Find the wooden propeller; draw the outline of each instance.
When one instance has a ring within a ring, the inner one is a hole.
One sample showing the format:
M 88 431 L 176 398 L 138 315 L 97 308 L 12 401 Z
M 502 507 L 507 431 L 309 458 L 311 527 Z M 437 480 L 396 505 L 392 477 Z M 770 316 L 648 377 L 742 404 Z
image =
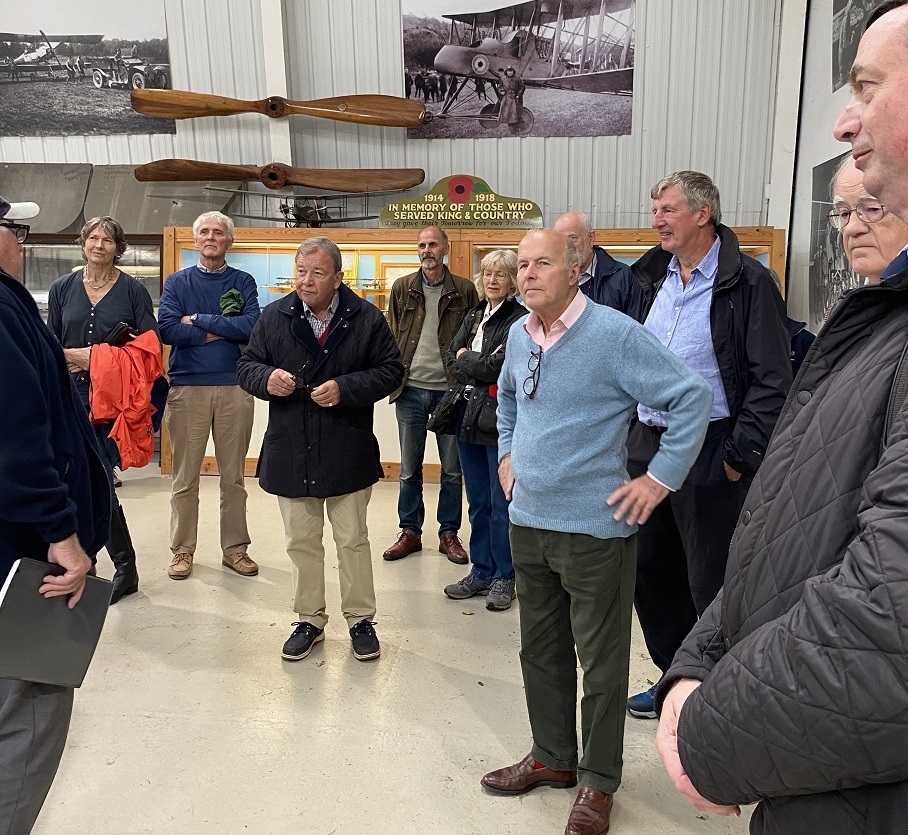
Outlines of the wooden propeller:
M 360 193 L 411 188 L 423 182 L 426 174 L 422 169 L 318 169 L 298 168 L 275 163 L 263 167 L 205 162 L 185 159 L 165 159 L 137 166 L 135 170 L 135 178 L 140 181 L 239 181 L 257 179 L 270 189 L 277 189 L 287 185 L 300 186 L 353 193 Z
M 131 91 L 132 108 L 141 114 L 169 119 L 180 119 L 210 116 L 223 116 L 243 113 L 256 112 L 275 118 L 290 115 L 305 115 L 341 121 L 382 126 L 413 127 L 421 125 L 425 118 L 425 107 L 420 103 L 399 97 L 382 95 L 354 95 L 306 101 L 294 101 L 275 96 L 259 100 L 244 100 L 209 94 L 175 90 L 140 89 Z

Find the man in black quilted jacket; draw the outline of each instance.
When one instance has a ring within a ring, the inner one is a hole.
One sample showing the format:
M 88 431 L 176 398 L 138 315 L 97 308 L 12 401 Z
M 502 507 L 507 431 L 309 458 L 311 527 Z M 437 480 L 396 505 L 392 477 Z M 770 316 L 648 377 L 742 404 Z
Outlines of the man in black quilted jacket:
M 877 284 L 848 292 L 822 328 L 781 415 L 770 446 L 749 493 L 732 540 L 723 590 L 682 645 L 656 693 L 662 716 L 656 742 L 674 784 L 699 810 L 736 815 L 741 805 L 755 803 L 751 833 L 886 835 L 908 832 L 908 442 L 908 402 L 894 395 L 894 378 L 908 385 L 908 259 L 904 250 Z M 885 3 L 871 16 L 850 75 L 852 99 L 834 127 L 836 137 L 849 143 L 866 188 L 905 221 L 908 217 L 908 0 Z

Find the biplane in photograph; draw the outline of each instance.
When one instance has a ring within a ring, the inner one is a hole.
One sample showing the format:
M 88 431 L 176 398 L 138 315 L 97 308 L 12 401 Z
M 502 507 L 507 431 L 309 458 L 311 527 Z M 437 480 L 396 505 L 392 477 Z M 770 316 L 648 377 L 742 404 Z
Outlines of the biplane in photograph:
M 449 40 L 435 55 L 434 68 L 438 72 L 457 76 L 437 117 L 477 118 L 485 127 L 496 126 L 502 97 L 501 78 L 510 66 L 527 88 L 544 88 L 632 96 L 634 48 L 633 0 L 527 0 L 514 4 L 442 16 L 451 21 Z M 489 89 L 494 94 L 494 102 L 488 95 Z M 531 113 L 525 119 L 532 122 Z

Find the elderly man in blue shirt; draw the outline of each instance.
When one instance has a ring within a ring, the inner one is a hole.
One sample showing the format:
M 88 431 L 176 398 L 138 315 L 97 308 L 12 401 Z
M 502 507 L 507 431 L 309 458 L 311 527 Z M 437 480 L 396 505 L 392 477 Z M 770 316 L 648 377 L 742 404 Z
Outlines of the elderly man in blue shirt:
M 722 587 L 729 545 L 751 479 L 761 461 L 792 380 L 784 303 L 769 270 L 742 252 L 733 230 L 721 224 L 720 193 L 707 174 L 681 170 L 662 179 L 652 188 L 653 226 L 659 233 L 660 245 L 647 252 L 632 268 L 643 294 L 638 319 L 670 350 L 705 379 L 714 393 L 708 431 L 699 455 L 682 488 L 663 499 L 639 532 L 635 606 L 652 660 L 664 675 L 685 636 Z M 669 423 L 662 412 L 640 405 L 628 436 L 628 471 L 632 477 L 645 472 Z M 637 718 L 655 718 L 654 687 L 628 699 L 628 711 Z

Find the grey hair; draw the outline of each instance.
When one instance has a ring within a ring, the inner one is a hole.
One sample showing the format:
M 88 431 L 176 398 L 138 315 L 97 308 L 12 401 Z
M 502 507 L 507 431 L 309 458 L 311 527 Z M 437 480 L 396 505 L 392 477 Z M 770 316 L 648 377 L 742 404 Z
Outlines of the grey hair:
M 498 249 L 487 253 L 480 262 L 479 271 L 476 275 L 474 281 L 480 300 L 485 300 L 485 294 L 482 277 L 484 271 L 499 269 L 505 271 L 508 275 L 510 282 L 507 294 L 507 300 L 516 297 L 518 290 L 516 281 L 517 271 L 517 259 L 516 254 L 513 250 L 505 249 Z
M 80 231 L 78 243 L 83 250 L 88 238 L 92 232 L 99 228 L 112 238 L 116 246 L 115 263 L 124 254 L 128 247 L 124 231 L 120 223 L 112 217 L 108 216 L 93 217 L 85 223 Z
M 197 236 L 200 228 L 204 223 L 215 221 L 221 224 L 225 229 L 229 240 L 233 242 L 235 235 L 235 225 L 233 220 L 226 215 L 218 211 L 211 211 L 202 214 L 194 221 L 192 229 L 194 238 Z
M 341 272 L 343 268 L 341 252 L 335 243 L 327 237 L 313 237 L 305 240 L 300 244 L 297 250 L 296 256 L 303 255 L 310 255 L 319 252 L 324 252 L 332 259 L 335 273 Z
M 700 172 L 689 170 L 683 170 L 671 174 L 658 181 L 651 190 L 651 199 L 657 199 L 667 188 L 676 187 L 681 191 L 690 212 L 696 212 L 705 206 L 710 208 L 710 221 L 715 229 L 721 222 L 720 194 L 717 188 L 709 176 Z
M 830 201 L 834 201 L 835 197 L 837 181 L 839 177 L 848 165 L 852 158 L 851 153 L 846 153 L 836 167 L 829 184 L 829 191 Z

